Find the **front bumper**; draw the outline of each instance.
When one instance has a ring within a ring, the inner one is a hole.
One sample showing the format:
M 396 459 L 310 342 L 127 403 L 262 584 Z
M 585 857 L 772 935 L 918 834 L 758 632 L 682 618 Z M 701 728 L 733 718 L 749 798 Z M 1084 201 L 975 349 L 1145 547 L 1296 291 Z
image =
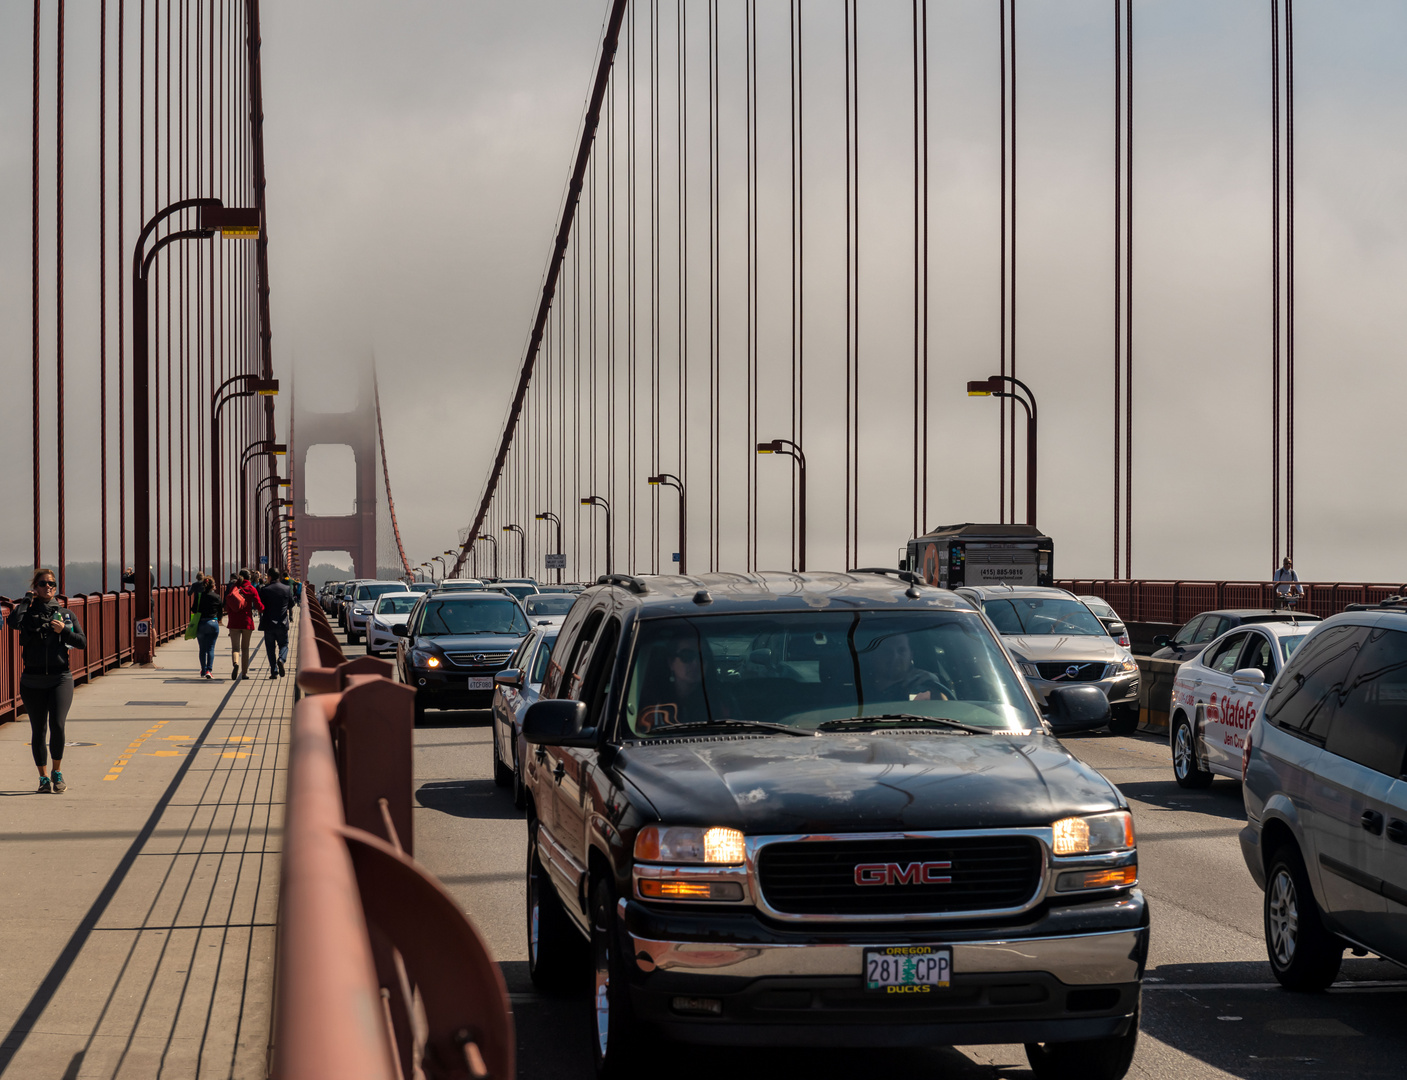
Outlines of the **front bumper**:
M 447 665 L 448 669 L 410 668 L 410 684 L 416 689 L 418 705 L 424 708 L 447 709 L 487 709 L 491 707 L 494 693 L 491 682 L 494 671 L 468 671 Z M 490 679 L 490 688 L 483 690 L 467 690 L 467 681 L 471 677 Z
M 995 931 L 990 927 L 804 932 L 776 930 L 747 913 L 663 912 L 635 901 L 620 901 L 620 923 L 636 1015 L 682 1041 L 730 1044 L 877 1046 L 1069 1041 L 1123 1035 L 1135 1014 L 1148 947 L 1148 911 L 1138 889 L 1097 902 L 1051 908 L 1027 925 Z M 863 951 L 867 946 L 931 944 L 951 946 L 953 975 L 949 988 L 899 996 L 868 994 L 862 987 Z M 679 998 L 718 1001 L 719 1015 L 689 1014 L 681 1009 Z
M 1127 704 L 1137 705 L 1139 696 L 1139 675 L 1135 673 L 1094 681 L 1080 682 L 1062 681 L 1058 682 L 1035 678 L 1026 677 L 1026 681 L 1036 695 L 1042 707 L 1046 706 L 1048 693 L 1054 689 L 1073 686 L 1095 686 L 1105 693 L 1112 706 Z

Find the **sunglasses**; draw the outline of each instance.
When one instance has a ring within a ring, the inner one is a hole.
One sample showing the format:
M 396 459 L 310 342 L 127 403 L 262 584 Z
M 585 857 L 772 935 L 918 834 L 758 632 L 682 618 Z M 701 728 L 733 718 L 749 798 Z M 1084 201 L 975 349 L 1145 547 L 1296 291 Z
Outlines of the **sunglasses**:
M 698 661 L 700 657 L 698 650 L 690 648 L 686 648 L 678 651 L 674 654 L 674 658 L 689 663 Z
M 56 588 L 57 586 L 56 581 L 42 581 L 37 584 L 36 588 Z

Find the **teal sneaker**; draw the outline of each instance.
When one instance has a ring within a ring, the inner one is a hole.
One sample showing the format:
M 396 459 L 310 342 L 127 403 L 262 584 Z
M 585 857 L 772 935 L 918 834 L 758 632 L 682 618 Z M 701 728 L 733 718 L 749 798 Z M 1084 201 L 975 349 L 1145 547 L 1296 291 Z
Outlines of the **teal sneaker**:
M 38 793 L 51 793 L 52 789 L 50 779 L 48 776 L 41 776 L 39 782 Z
M 52 791 L 57 794 L 66 792 L 66 784 L 60 771 L 55 771 L 52 775 Z

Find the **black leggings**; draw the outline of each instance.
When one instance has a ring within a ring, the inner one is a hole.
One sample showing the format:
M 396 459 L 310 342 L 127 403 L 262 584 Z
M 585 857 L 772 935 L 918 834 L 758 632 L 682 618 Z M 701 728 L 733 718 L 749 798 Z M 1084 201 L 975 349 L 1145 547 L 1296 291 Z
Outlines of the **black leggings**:
M 48 753 L 55 759 L 62 760 L 64 754 L 66 718 L 73 700 L 74 686 L 72 680 L 65 679 L 54 688 L 38 688 L 21 685 L 20 693 L 31 723 L 32 733 L 32 751 L 35 765 L 42 768 L 46 765 L 45 729 L 48 728 Z

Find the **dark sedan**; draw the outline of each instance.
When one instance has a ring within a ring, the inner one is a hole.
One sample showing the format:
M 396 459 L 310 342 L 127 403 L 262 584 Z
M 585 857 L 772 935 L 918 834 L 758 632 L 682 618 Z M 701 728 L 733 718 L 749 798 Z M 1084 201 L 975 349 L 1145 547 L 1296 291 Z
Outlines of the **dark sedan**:
M 401 641 L 396 654 L 400 680 L 417 689 L 415 712 L 418 721 L 427 709 L 489 709 L 494 689 L 493 676 L 504 667 L 528 631 L 529 623 L 520 605 L 509 596 L 478 592 L 453 594 L 433 593 L 422 600 L 405 625 L 394 628 Z
M 1181 627 L 1174 636 L 1159 635 L 1152 640 L 1155 647 L 1152 657 L 1156 659 L 1170 659 L 1182 662 L 1200 653 L 1206 645 L 1227 631 L 1237 626 L 1251 623 L 1286 622 L 1312 624 L 1320 621 L 1318 616 L 1283 610 L 1259 609 L 1239 609 L 1210 611 L 1195 616 Z

